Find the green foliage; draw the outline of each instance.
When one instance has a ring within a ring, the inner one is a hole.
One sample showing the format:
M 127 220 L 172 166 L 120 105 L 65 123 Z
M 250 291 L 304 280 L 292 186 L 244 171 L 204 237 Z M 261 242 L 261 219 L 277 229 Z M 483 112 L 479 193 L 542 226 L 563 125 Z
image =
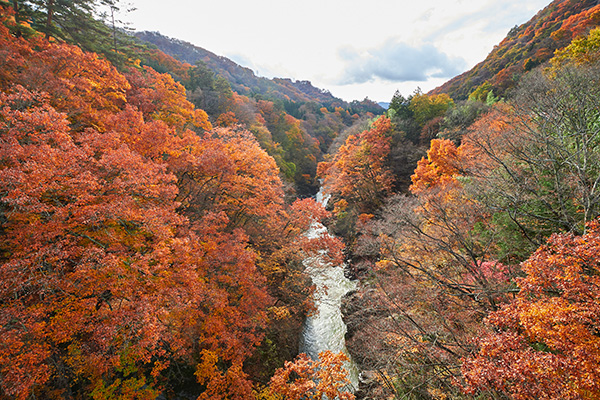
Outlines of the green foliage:
M 12 27 L 17 36 L 30 36 L 37 32 L 43 33 L 46 37 L 77 45 L 86 51 L 101 54 L 109 60 L 116 66 L 120 68 L 131 64 L 136 45 L 133 40 L 127 33 L 126 26 L 114 16 L 119 10 L 119 0 L 27 0 L 23 1 L 13 0 L 13 9 L 17 24 Z M 110 13 L 100 12 L 101 8 L 108 9 Z
M 353 115 L 356 114 L 361 115 L 365 115 L 372 114 L 373 116 L 382 114 L 384 110 L 383 110 L 381 106 L 369 99 L 366 98 L 361 101 L 355 100 L 350 103 L 348 109 L 349 113 Z
M 448 109 L 444 117 L 441 130 L 438 135 L 439 137 L 452 140 L 459 143 L 463 135 L 467 133 L 468 129 L 482 114 L 488 110 L 488 105 L 484 102 L 472 100 L 468 100 L 457 103 L 454 107 Z
M 228 98 L 232 97 L 233 93 L 233 92 L 229 83 L 226 79 L 221 76 L 217 76 L 217 77 L 214 81 L 213 85 L 215 90 L 222 95 Z
M 422 127 L 429 121 L 437 117 L 443 117 L 446 111 L 454 105 L 454 101 L 446 94 L 432 95 L 424 94 L 418 89 L 413 95 L 410 101 L 409 109 L 413 113 L 416 123 Z
M 531 57 L 526 59 L 523 65 L 523 68 L 525 72 L 529 71 L 536 67 L 540 64 L 540 61 L 537 59 L 531 58 Z
M 496 258 L 502 263 L 509 265 L 514 265 L 527 259 L 531 253 L 535 250 L 535 245 L 526 237 L 533 232 L 524 232 L 520 226 L 512 219 L 510 212 L 505 211 L 503 212 L 497 212 L 492 215 L 488 224 L 476 224 L 474 227 L 474 234 L 479 236 L 485 241 L 491 243 L 495 243 L 493 250 Z
M 486 98 L 485 102 L 487 106 L 491 106 L 495 103 L 499 101 L 499 98 L 495 96 L 494 95 L 493 90 L 490 90 L 487 95 Z
M 136 365 L 135 360 L 125 354 L 121 356 L 120 365 L 114 369 L 120 374 L 118 378 L 113 378 L 110 384 L 101 379 L 96 383 L 90 395 L 93 400 L 151 400 L 156 399 L 159 395 L 159 391 L 152 387 Z
M 215 74 L 204 62 L 198 61 L 195 65 L 190 68 L 188 72 L 189 76 L 189 80 L 186 84 L 186 89 L 192 92 L 198 88 L 205 90 L 213 90 L 216 88 L 214 86 Z
M 398 91 L 396 91 L 391 100 L 387 113 L 388 113 L 388 117 L 392 118 L 396 117 L 405 120 L 412 119 L 414 114 L 410 107 L 411 101 L 413 97 L 412 95 L 406 98 Z
M 475 101 L 485 102 L 487 98 L 488 94 L 492 89 L 492 86 L 488 80 L 480 85 L 469 95 L 468 100 Z

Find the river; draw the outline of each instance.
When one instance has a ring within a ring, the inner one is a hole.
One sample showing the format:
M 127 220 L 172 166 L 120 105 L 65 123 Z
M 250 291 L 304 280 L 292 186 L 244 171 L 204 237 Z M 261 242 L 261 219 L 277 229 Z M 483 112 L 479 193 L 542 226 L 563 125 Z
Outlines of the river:
M 345 344 L 345 334 L 347 329 L 342 319 L 341 302 L 344 295 L 356 288 L 356 282 L 348 279 L 344 276 L 344 265 L 337 265 L 325 264 L 320 257 L 312 257 L 304 260 L 304 264 L 316 287 L 315 298 L 315 304 L 317 308 L 317 312 L 307 318 L 304 324 L 300 344 L 300 351 L 310 356 L 313 360 L 317 359 L 320 352 L 328 350 L 335 352 L 343 352 L 350 357 Z M 353 386 L 352 392 L 358 387 L 358 367 L 351 361 L 345 365 Z M 315 223 L 306 235 L 314 237 L 328 231 L 321 223 Z M 323 198 L 322 189 L 317 196 L 317 201 L 325 206 L 329 198 Z

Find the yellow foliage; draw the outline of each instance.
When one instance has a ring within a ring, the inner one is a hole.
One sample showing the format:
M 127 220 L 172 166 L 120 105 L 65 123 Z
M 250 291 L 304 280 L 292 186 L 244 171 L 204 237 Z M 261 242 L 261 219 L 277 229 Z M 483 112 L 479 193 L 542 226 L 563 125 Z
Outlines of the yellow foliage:
M 288 308 L 289 307 L 282 306 L 280 307 L 271 307 L 267 310 L 268 312 L 269 318 L 272 320 L 282 320 L 290 317 L 290 312 Z
M 285 398 L 277 393 L 273 393 L 269 387 L 260 385 L 253 390 L 253 394 L 256 400 L 282 400 Z
M 583 64 L 592 62 L 598 59 L 600 54 L 600 28 L 594 28 L 587 36 L 574 39 L 570 45 L 560 50 L 557 50 L 554 57 L 550 60 L 552 65 L 555 69 L 566 63 L 573 62 L 576 64 Z

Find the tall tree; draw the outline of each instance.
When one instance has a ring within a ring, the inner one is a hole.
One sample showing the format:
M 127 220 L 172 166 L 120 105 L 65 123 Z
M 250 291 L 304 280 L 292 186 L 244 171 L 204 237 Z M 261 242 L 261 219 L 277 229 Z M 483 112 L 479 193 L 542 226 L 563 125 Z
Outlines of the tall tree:
M 415 93 L 410 100 L 409 110 L 413 113 L 415 121 L 422 127 L 429 121 L 437 117 L 443 116 L 448 109 L 454 105 L 453 100 L 446 94 L 431 95 L 422 93 L 419 88 Z

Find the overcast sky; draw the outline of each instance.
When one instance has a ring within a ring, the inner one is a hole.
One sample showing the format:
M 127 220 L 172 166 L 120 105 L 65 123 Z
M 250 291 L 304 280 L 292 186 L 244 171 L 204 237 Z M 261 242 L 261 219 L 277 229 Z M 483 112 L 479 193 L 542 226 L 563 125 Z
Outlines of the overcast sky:
M 471 68 L 486 57 L 493 47 L 501 41 L 512 27 L 526 22 L 548 4 L 550 0 L 297 0 L 168 0 L 121 0 L 131 4 L 138 9 L 123 17 L 136 30 L 158 31 L 167 36 L 181 39 L 231 59 L 261 76 L 310 80 L 314 85 L 348 101 L 369 98 L 376 101 L 389 101 L 397 89 L 406 96 L 419 87 L 425 92 L 440 85 L 449 79 Z

